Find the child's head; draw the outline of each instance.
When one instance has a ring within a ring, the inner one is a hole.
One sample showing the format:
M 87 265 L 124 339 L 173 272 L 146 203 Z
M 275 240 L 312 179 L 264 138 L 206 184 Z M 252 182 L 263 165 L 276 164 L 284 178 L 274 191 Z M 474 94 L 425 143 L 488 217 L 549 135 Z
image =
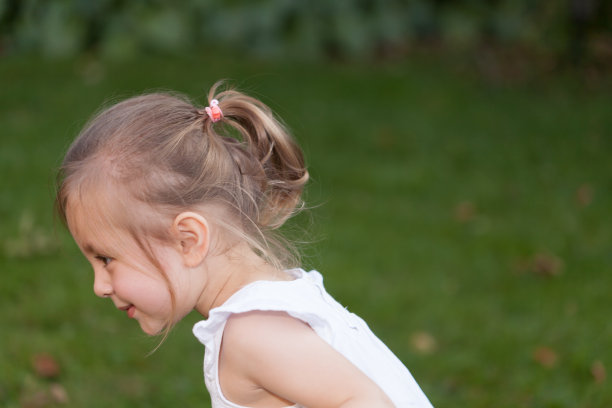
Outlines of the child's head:
M 117 249 L 131 247 L 144 253 L 166 281 L 165 273 L 151 249 L 152 242 L 167 242 L 170 238 L 170 228 L 178 214 L 189 211 L 201 214 L 220 231 L 214 250 L 226 250 L 233 245 L 246 243 L 256 254 L 277 267 L 288 267 L 291 258 L 276 238 L 269 235 L 292 215 L 300 201 L 302 189 L 308 178 L 301 151 L 283 126 L 263 103 L 236 91 L 226 90 L 216 94 L 217 85 L 209 92 L 209 101 L 217 99 L 224 117 L 215 124 L 204 110 L 197 108 L 180 95 L 157 93 L 134 97 L 110 107 L 95 116 L 71 145 L 61 166 L 56 203 L 59 214 L 76 237 L 80 231 L 88 230 Z M 172 306 L 176 301 L 170 287 Z

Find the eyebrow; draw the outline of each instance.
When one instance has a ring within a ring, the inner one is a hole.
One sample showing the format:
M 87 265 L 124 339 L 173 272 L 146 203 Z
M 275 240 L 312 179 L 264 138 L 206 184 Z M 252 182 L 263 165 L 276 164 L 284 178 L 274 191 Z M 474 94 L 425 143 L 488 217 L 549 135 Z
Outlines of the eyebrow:
M 85 243 L 83 246 L 83 251 L 87 253 L 94 254 L 98 253 L 99 251 L 96 250 L 93 245 L 89 243 Z

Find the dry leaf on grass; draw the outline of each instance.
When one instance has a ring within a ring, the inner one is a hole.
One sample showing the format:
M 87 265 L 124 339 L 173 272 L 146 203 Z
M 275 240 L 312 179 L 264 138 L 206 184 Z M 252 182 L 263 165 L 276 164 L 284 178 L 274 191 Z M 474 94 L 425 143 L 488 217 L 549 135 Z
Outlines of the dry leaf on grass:
M 44 378 L 54 378 L 60 375 L 60 367 L 55 358 L 49 354 L 45 353 L 37 353 L 32 358 L 32 364 L 35 372 L 37 376 Z
M 424 331 L 420 331 L 414 333 L 411 337 L 411 345 L 413 349 L 417 352 L 421 354 L 430 354 L 434 352 L 437 348 L 437 342 L 435 338 L 429 333 Z
M 591 366 L 591 373 L 594 379 L 597 384 L 602 384 L 606 379 L 606 372 L 605 367 L 601 361 L 598 360 L 593 362 Z
M 558 355 L 554 350 L 549 347 L 542 346 L 537 348 L 533 353 L 533 358 L 537 363 L 546 368 L 551 368 L 555 367 L 558 361 Z
M 547 253 L 539 253 L 534 256 L 531 262 L 531 271 L 536 274 L 547 277 L 553 277 L 558 275 L 562 272 L 564 264 L 562 260 L 557 256 L 553 254 Z
M 459 203 L 455 206 L 454 213 L 454 217 L 456 221 L 463 223 L 469 222 L 469 221 L 473 220 L 476 215 L 476 209 L 473 203 L 469 201 L 464 201 Z
M 577 204 L 581 207 L 586 207 L 592 203 L 594 194 L 593 188 L 588 184 L 583 184 L 576 190 L 575 197 Z
M 543 252 L 541 253 L 537 253 L 532 256 L 523 258 L 518 258 L 513 261 L 512 268 L 513 271 L 520 274 L 529 273 L 545 277 L 554 277 L 559 275 L 562 273 L 564 266 L 563 260 L 559 257 L 550 253 Z

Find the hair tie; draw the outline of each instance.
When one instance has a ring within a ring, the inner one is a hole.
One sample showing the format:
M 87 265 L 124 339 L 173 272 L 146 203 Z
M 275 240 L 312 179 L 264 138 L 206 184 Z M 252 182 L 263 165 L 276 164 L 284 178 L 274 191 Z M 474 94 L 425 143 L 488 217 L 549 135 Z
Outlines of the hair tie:
M 217 99 L 214 99 L 210 101 L 210 106 L 205 108 L 205 111 L 213 123 L 218 122 L 223 116 L 222 110 L 220 109 L 218 105 L 219 103 Z

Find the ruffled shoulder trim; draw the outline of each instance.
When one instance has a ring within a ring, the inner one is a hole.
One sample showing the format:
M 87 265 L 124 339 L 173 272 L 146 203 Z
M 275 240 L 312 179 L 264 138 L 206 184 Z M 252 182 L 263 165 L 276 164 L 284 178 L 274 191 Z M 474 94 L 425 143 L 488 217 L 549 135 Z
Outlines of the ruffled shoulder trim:
M 210 311 L 208 319 L 197 322 L 193 328 L 193 333 L 204 346 L 214 340 L 216 334 L 223 329 L 227 320 L 231 315 L 253 311 L 282 311 L 310 325 L 324 339 L 330 335 L 329 325 L 323 317 L 325 305 L 328 300 L 323 284 L 323 279 L 319 272 L 315 271 L 306 272 L 300 269 L 287 271 L 297 278 L 289 281 L 259 281 L 251 283 L 238 291 L 233 295 L 222 305 Z

